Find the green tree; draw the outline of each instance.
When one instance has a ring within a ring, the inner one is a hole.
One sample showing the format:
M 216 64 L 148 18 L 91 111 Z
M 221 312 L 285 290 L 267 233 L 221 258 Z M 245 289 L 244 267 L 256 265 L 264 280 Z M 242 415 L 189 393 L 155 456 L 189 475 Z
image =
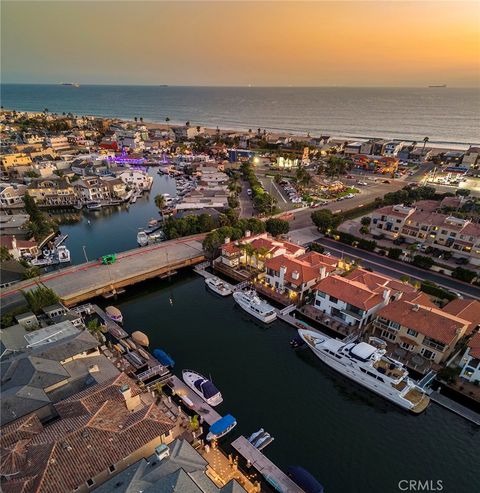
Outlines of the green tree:
M 29 305 L 31 310 L 36 314 L 40 313 L 41 309 L 47 306 L 57 303 L 59 299 L 53 290 L 44 286 L 38 285 L 38 287 L 27 291 L 23 291 L 23 294 Z
M 87 328 L 90 333 L 91 334 L 98 340 L 101 342 L 103 341 L 102 327 L 97 318 L 90 320 L 87 324 Z
M 388 257 L 392 259 L 397 260 L 399 259 L 403 252 L 403 250 L 399 248 L 389 248 L 388 251 Z
M 265 227 L 266 225 L 266 231 L 272 235 L 275 236 L 288 233 L 289 231 L 289 222 L 278 218 L 269 218 L 266 222 Z
M 430 257 L 419 255 L 415 255 L 413 259 L 413 264 L 418 267 L 420 267 L 426 269 L 430 269 L 434 264 L 434 260 Z
M 471 190 L 469 189 L 457 189 L 455 193 L 457 196 L 461 196 L 466 197 L 470 195 L 471 194 Z
M 157 208 L 161 210 L 165 208 L 166 206 L 166 201 L 164 196 L 160 194 L 155 196 L 154 201 Z
M 223 244 L 224 238 L 222 238 L 218 231 L 212 231 L 204 238 L 202 245 L 204 250 L 211 259 L 215 257 L 221 245 Z
M 333 214 L 329 209 L 321 209 L 315 211 L 311 214 L 311 218 L 313 222 L 317 227 L 320 232 L 324 233 L 331 229 L 335 229 L 338 226 L 341 219 Z
M 365 216 L 361 218 L 361 224 L 365 226 L 369 226 L 371 223 L 371 218 L 369 216 Z
M 475 272 L 465 268 L 461 267 L 457 267 L 453 270 L 452 275 L 452 277 L 468 283 L 470 283 L 474 280 L 477 275 Z

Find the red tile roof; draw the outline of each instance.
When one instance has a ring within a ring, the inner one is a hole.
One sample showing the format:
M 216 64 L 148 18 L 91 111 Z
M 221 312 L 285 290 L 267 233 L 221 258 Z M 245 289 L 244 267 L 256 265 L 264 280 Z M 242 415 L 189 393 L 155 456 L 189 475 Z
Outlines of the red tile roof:
M 480 301 L 471 299 L 455 299 L 442 308 L 443 310 L 448 313 L 458 317 L 466 320 L 470 322 L 467 333 L 471 333 L 476 327 L 480 325 Z
M 357 268 L 348 273 L 345 277 L 350 280 L 354 280 L 366 285 L 371 291 L 387 288 L 392 290 L 392 292 L 412 293 L 417 292 L 415 288 L 409 284 L 401 282 L 392 278 L 376 272 L 371 272 L 361 268 Z
M 36 415 L 22 418 L 3 427 L 0 440 L 2 471 L 7 470 L 13 475 L 2 481 L 2 490 L 6 493 L 24 493 L 37 492 L 60 493 L 71 491 L 97 475 L 173 428 L 174 424 L 159 408 L 150 394 L 142 393 L 134 381 L 124 374 L 120 375 L 102 384 L 92 387 L 57 404 L 56 407 L 61 419 L 43 426 Z M 127 408 L 119 389 L 127 384 L 132 391 L 132 395 L 140 395 L 140 405 L 131 412 Z
M 480 332 L 478 333 L 477 333 L 472 337 L 468 343 L 468 346 L 470 349 L 469 353 L 472 357 L 480 359 Z
M 425 336 L 429 337 L 446 344 L 450 344 L 456 341 L 459 336 L 463 335 L 468 325 L 468 321 L 461 319 L 436 308 L 422 306 L 405 301 L 400 299 L 389 304 L 381 309 L 376 316 L 398 323 L 403 326 L 414 330 Z
M 38 246 L 38 243 L 35 241 L 24 240 L 16 239 L 17 248 L 33 248 Z M 2 235 L 1 237 L 0 235 L 0 245 L 6 247 L 10 251 L 13 247 L 12 243 L 13 241 L 13 236 Z
M 332 274 L 319 282 L 315 287 L 315 290 L 323 292 L 327 294 L 361 309 L 368 310 L 384 302 L 382 293 L 375 292 L 371 290 L 365 285 L 359 282 L 352 280 L 333 274 Z

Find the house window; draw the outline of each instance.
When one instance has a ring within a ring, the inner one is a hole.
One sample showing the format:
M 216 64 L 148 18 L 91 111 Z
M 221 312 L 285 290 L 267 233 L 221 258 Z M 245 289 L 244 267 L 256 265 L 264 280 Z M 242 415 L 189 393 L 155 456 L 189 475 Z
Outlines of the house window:
M 382 337 L 386 338 L 387 339 L 392 341 L 396 339 L 396 335 L 386 330 L 383 330 L 382 333 Z
M 86 483 L 88 487 L 92 487 L 95 483 L 93 479 L 92 478 L 88 478 L 90 479 L 87 479 Z
M 407 332 L 408 335 L 415 337 L 418 335 L 418 332 L 417 332 L 412 329 L 408 329 Z
M 402 348 L 408 351 L 414 350 L 413 349 L 413 345 L 409 344 L 405 342 L 402 342 L 401 345 Z
M 393 329 L 394 330 L 399 330 L 400 326 L 400 324 L 392 321 L 390 321 L 389 324 L 389 328 Z
M 436 354 L 434 352 L 424 348 L 422 348 L 421 353 L 426 359 L 430 359 L 431 360 L 435 358 Z
M 317 296 L 321 298 L 326 298 L 326 294 L 324 292 L 318 291 L 317 292 Z
M 329 298 L 330 302 L 334 303 L 335 305 L 338 301 L 338 299 L 330 295 Z

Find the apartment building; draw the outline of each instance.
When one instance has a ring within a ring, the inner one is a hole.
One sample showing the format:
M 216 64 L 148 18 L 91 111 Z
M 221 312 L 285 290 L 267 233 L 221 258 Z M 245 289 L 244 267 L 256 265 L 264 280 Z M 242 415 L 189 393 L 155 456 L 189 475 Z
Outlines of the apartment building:
M 395 239 L 401 236 L 409 243 L 418 243 L 451 252 L 456 256 L 467 258 L 473 265 L 480 265 L 480 224 L 474 223 L 468 219 L 463 219 L 429 210 L 419 210 L 418 204 L 412 207 L 399 204 L 380 208 L 373 212 L 369 231 L 374 235 L 383 235 L 390 239 Z
M 34 179 L 27 188 L 29 194 L 37 203 L 52 206 L 68 206 L 76 204 L 78 201 L 78 197 L 73 185 L 63 178 L 51 177 L 46 179 Z
M 411 353 L 418 354 L 424 358 L 437 364 L 444 363 L 452 353 L 460 339 L 466 335 L 470 322 L 445 312 L 433 306 L 426 306 L 400 299 L 392 302 L 378 311 L 374 324 L 374 333 L 379 337 L 391 343 L 399 346 L 404 350 Z

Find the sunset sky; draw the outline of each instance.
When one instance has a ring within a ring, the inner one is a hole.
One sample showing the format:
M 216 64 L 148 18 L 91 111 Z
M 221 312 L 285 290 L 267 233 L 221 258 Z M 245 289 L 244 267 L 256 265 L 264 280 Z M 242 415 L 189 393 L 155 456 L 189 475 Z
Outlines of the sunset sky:
M 84 83 L 198 85 L 311 86 L 421 86 L 444 83 L 450 86 L 480 86 L 480 2 L 405 1 L 267 2 L 77 2 L 3 1 L 1 9 L 2 82 L 54 83 L 68 81 Z

